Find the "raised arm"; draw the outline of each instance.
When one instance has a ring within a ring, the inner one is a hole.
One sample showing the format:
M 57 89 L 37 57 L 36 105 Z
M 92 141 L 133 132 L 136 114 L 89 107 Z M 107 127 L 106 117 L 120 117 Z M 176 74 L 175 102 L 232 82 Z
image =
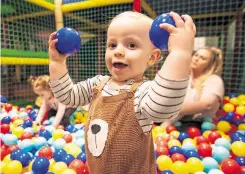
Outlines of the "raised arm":
M 150 85 L 148 90 L 146 90 L 141 96 L 140 101 L 140 105 L 142 114 L 154 121 L 160 122 L 176 117 L 181 109 L 186 93 L 188 82 L 189 71 L 194 43 L 194 38 L 196 30 L 195 26 L 190 16 L 184 14 L 181 18 L 178 14 L 171 12 L 170 14 L 173 18 L 176 24 L 176 27 L 168 24 L 161 24 L 160 27 L 166 29 L 170 33 L 169 42 L 169 49 L 170 53 L 167 58 L 162 67 L 156 76 L 154 80 Z

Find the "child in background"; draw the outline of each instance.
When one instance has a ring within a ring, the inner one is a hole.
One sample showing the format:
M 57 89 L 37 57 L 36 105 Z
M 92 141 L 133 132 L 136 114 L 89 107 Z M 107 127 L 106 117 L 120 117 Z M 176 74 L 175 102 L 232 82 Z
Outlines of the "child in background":
M 70 106 L 76 106 L 90 104 L 89 113 L 89 119 L 85 128 L 86 155 L 91 174 L 103 174 L 107 173 L 120 174 L 155 174 L 156 170 L 153 141 L 151 132 L 153 121 L 162 122 L 178 115 L 185 97 L 188 81 L 189 69 L 191 61 L 191 57 L 196 29 L 191 17 L 187 15 L 180 16 L 173 12 L 169 13 L 176 23 L 176 27 L 168 24 L 161 24 L 160 27 L 167 30 L 170 34 L 169 41 L 169 54 L 165 62 L 153 81 L 147 80 L 143 77 L 145 70 L 159 61 L 161 56 L 161 51 L 153 46 L 149 37 L 149 31 L 153 21 L 152 19 L 140 13 L 134 12 L 124 12 L 115 17 L 110 24 L 107 33 L 107 46 L 105 56 L 106 65 L 112 77 L 99 75 L 73 85 L 73 83 L 68 73 L 66 62 L 68 55 L 63 55 L 58 52 L 55 46 L 58 40 L 54 38 L 56 33 L 52 33 L 49 40 L 49 52 L 50 62 L 49 67 L 51 80 L 50 85 L 55 96 L 60 102 Z
M 183 106 L 180 112 L 178 117 L 162 123 L 162 127 L 166 127 L 173 124 L 177 120 L 181 121 L 182 125 L 178 130 L 184 131 L 191 126 L 195 126 L 201 129 L 202 119 L 205 116 L 215 117 L 215 115 L 222 103 L 224 94 L 224 84 L 221 76 L 223 67 L 223 55 L 221 50 L 215 47 L 210 47 L 206 46 L 206 47 L 201 48 L 194 53 L 192 57 L 191 69 L 190 74 L 190 80 L 185 99 Z
M 41 106 L 39 110 L 38 115 L 34 123 L 41 124 L 43 121 L 48 119 L 48 112 L 55 110 L 56 112 L 55 118 L 52 124 L 52 126 L 56 128 L 62 121 L 62 124 L 66 126 L 66 125 L 70 124 L 69 119 L 70 115 L 77 109 L 75 108 L 68 108 L 63 104 L 58 102 L 58 101 L 54 96 L 48 84 L 49 80 L 50 82 L 50 77 L 47 75 L 44 75 L 36 77 L 31 76 L 28 80 L 28 82 L 32 85 L 33 89 L 33 90 L 37 95 L 41 96 L 43 100 Z

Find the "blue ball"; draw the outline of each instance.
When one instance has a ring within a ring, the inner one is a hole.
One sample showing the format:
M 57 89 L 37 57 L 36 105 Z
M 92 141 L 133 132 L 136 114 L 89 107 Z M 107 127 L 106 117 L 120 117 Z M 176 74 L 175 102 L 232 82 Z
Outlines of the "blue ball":
M 178 153 L 182 154 L 183 152 L 181 148 L 177 146 L 173 146 L 169 149 L 169 153 L 171 157 L 174 153 Z
M 170 170 L 165 170 L 160 173 L 161 174 L 175 174 Z
M 7 103 L 7 98 L 4 96 L 0 96 L 0 99 L 1 103 Z
M 51 133 L 47 130 L 44 130 L 40 132 L 39 135 L 40 137 L 44 137 L 47 141 L 48 140 L 52 137 Z
M 62 54 L 71 54 L 75 53 L 79 51 L 81 47 L 81 38 L 79 33 L 75 30 L 71 28 L 65 27 L 66 28 L 61 28 L 61 29 L 57 31 L 55 38 L 56 39 L 58 39 L 58 43 L 56 45 L 57 50 Z
M 24 126 L 25 128 L 30 127 L 32 127 L 33 124 L 31 120 L 27 119 L 29 120 L 25 120 L 24 122 Z
M 185 140 L 183 139 L 189 138 L 189 135 L 185 132 L 180 132 L 179 137 L 178 135 L 178 140 L 181 142 Z
M 80 160 L 84 162 L 82 163 L 86 163 L 86 153 L 85 152 L 81 152 L 77 157 L 77 159 L 81 159 Z
M 197 151 L 193 150 L 188 150 L 184 152 L 184 156 L 188 159 L 188 158 L 195 157 L 199 159 L 201 159 L 201 158 Z
M 61 149 L 57 150 L 55 150 L 53 157 L 53 159 L 57 162 L 61 161 L 64 156 L 66 156 L 66 154 L 67 154 L 65 150 Z
M 236 93 L 231 93 L 230 95 L 229 93 L 229 98 L 234 98 L 238 96 L 238 94 Z
M 62 157 L 61 161 L 67 164 L 68 165 L 75 159 L 73 155 L 69 154 L 66 154 L 66 155 Z
M 1 123 L 2 124 L 9 124 L 11 121 L 11 117 L 10 116 L 6 116 L 2 118 Z
M 10 155 L 10 159 L 12 160 L 16 160 L 16 157 L 23 153 L 24 151 L 20 149 L 16 149 L 18 150 L 14 150 Z
M 32 165 L 32 169 L 35 174 L 46 174 L 48 172 L 49 166 L 50 164 L 48 159 L 46 158 L 40 157 L 36 157 L 36 158 L 33 163 Z
M 153 45 L 162 50 L 168 51 L 168 45 L 169 35 L 168 31 L 165 30 L 160 28 L 160 24 L 165 23 L 171 24 L 171 25 L 175 26 L 175 23 L 171 16 L 170 18 L 170 16 L 169 13 L 164 13 L 166 14 L 159 15 L 153 22 L 149 33 L 150 39 Z
M 235 160 L 240 166 L 245 166 L 245 157 L 236 157 Z
M 31 157 L 27 152 L 24 152 L 22 153 L 18 155 L 17 154 L 15 160 L 19 161 L 22 165 L 24 167 L 28 166 L 32 158 Z

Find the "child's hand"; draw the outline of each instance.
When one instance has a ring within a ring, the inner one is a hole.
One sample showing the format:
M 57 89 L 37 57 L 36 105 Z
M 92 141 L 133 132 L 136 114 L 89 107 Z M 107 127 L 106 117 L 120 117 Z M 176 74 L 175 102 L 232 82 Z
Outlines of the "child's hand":
M 48 45 L 49 43 L 49 57 L 51 61 L 60 62 L 64 62 L 69 55 L 70 54 L 63 55 L 65 54 L 61 54 L 57 51 L 56 46 L 55 46 L 58 41 L 58 39 L 54 39 L 56 34 L 56 32 L 55 32 L 51 34 L 49 38 Z
M 175 27 L 172 25 L 165 23 L 160 25 L 161 28 L 166 30 L 170 33 L 168 47 L 169 48 L 169 52 L 176 51 L 177 51 L 184 54 L 186 53 L 191 55 L 193 50 L 194 44 L 194 39 L 196 32 L 196 28 L 194 23 L 193 22 L 192 18 L 188 15 L 182 15 L 182 19 L 177 13 L 171 12 L 170 15 L 174 20 L 175 21 L 176 27 Z
M 41 125 L 41 121 L 33 121 L 33 124 L 36 125 Z

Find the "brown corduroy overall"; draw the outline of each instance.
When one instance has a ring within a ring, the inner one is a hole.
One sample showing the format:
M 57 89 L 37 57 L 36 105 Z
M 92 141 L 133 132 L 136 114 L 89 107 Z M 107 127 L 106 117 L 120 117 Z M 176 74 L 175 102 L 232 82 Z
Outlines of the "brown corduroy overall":
M 154 148 L 151 133 L 147 134 L 144 133 L 135 115 L 134 108 L 134 92 L 141 83 L 134 83 L 129 91 L 120 91 L 119 95 L 111 96 L 102 96 L 102 90 L 106 82 L 94 89 L 94 93 L 89 111 L 89 120 L 86 126 L 85 131 L 86 153 L 87 160 L 91 174 L 156 174 L 156 164 L 154 154 Z M 103 143 L 98 143 L 96 142 L 100 133 L 103 137 L 102 138 L 106 137 L 102 152 L 98 155 L 91 152 L 88 146 L 95 143 L 94 147 L 95 149 Z M 108 127 L 108 133 L 102 133 L 103 129 L 107 130 Z M 93 136 L 94 141 L 91 144 L 91 136 Z M 93 121 L 98 121 L 98 124 L 93 123 Z

